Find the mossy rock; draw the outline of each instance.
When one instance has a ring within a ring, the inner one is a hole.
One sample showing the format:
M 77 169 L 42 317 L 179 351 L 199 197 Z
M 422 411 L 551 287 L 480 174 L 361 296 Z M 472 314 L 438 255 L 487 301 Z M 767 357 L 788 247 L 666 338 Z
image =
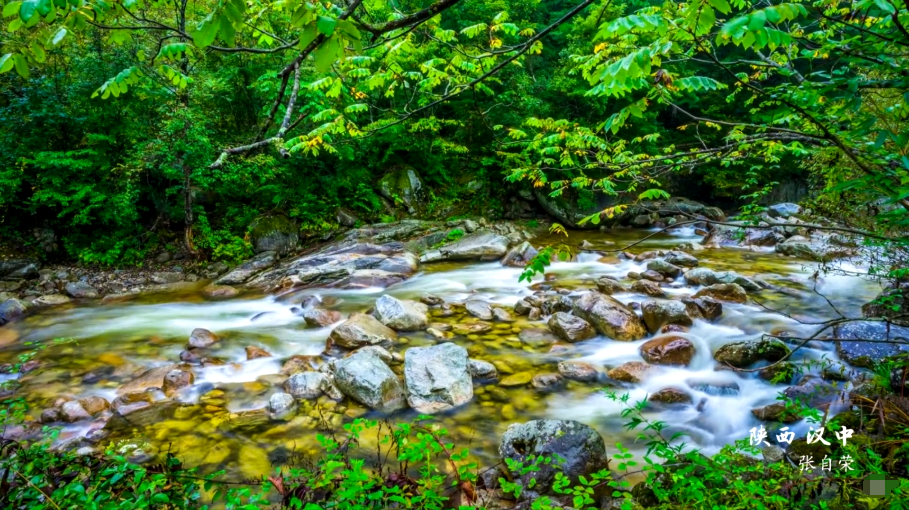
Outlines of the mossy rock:
M 388 173 L 379 180 L 378 185 L 378 191 L 380 195 L 398 205 L 399 203 L 407 208 L 411 214 L 416 213 L 424 198 L 423 184 L 418 173 L 414 168 L 407 166 L 398 166 L 390 169 Z
M 283 216 L 277 215 L 257 218 L 249 227 L 250 237 L 257 253 L 272 251 L 283 255 L 294 251 L 299 244 L 299 229 L 293 221 Z

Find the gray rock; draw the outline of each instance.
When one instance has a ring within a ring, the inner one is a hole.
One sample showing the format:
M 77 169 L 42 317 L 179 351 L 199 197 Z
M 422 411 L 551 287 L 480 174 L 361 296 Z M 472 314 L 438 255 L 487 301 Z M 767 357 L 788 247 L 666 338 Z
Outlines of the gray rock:
M 328 338 L 328 348 L 334 345 L 347 349 L 355 349 L 369 345 L 375 345 L 391 343 L 398 339 L 397 333 L 380 322 L 375 318 L 367 314 L 354 313 L 343 323 L 333 329 Z
M 773 218 L 788 218 L 799 214 L 802 212 L 802 208 L 798 204 L 792 203 L 779 203 L 767 207 L 767 214 Z
M 617 279 L 609 276 L 604 276 L 596 279 L 596 284 L 599 291 L 604 294 L 607 295 L 624 292 L 627 290 Z
M 757 340 L 730 343 L 722 346 L 714 353 L 714 357 L 718 362 L 738 368 L 745 368 L 761 360 L 772 363 L 779 361 L 789 354 L 790 350 L 782 341 L 775 339 L 761 339 Z
M 680 267 L 693 268 L 698 266 L 699 262 L 697 258 L 685 252 L 672 250 L 666 253 L 662 258 L 668 263 Z
M 492 312 L 495 319 L 502 322 L 513 322 L 514 320 L 509 312 L 502 308 L 493 308 Z
M 681 275 L 681 268 L 663 259 L 655 259 L 648 262 L 646 267 L 649 270 L 657 272 L 665 277 L 676 278 Z
M 14 258 L 12 259 L 0 259 L 0 280 L 9 280 L 34 279 L 39 277 L 40 264 L 37 260 L 22 258 Z
M 430 262 L 438 260 L 494 260 L 501 259 L 507 252 L 511 242 L 505 236 L 481 229 L 465 236 L 455 242 L 443 246 L 436 250 L 428 252 L 421 257 L 421 262 Z
M 293 396 L 287 393 L 275 393 L 270 397 L 268 405 L 268 413 L 275 419 L 281 419 L 292 413 L 296 408 L 296 402 Z
M 18 319 L 25 315 L 28 308 L 26 304 L 19 300 L 14 298 L 10 298 L 0 303 L 0 326 Z
M 534 375 L 531 381 L 532 387 L 537 390 L 546 393 L 558 391 L 564 388 L 564 379 L 560 374 L 554 373 L 544 373 L 535 375 Z
M 388 257 L 380 262 L 374 269 L 402 275 L 409 276 L 415 273 L 419 266 L 419 258 L 413 253 L 405 251 L 397 255 Z
M 739 285 L 734 283 L 718 283 L 703 288 L 693 295 L 694 298 L 709 297 L 721 301 L 726 301 L 739 303 L 743 303 L 747 301 L 747 294 L 743 288 Z
M 586 340 L 596 336 L 596 330 L 585 320 L 565 312 L 556 312 L 549 317 L 548 324 L 551 331 L 560 338 L 571 343 Z
M 208 330 L 203 328 L 197 328 L 192 331 L 188 341 L 188 348 L 192 349 L 195 348 L 206 348 L 211 346 L 217 342 L 218 338 L 215 334 Z
M 408 404 L 421 414 L 432 414 L 465 404 L 473 398 L 473 387 L 471 377 L 468 371 L 468 355 L 466 349 L 449 342 L 427 347 L 417 347 L 409 349 L 405 352 L 404 374 Z
M 87 412 L 79 401 L 70 401 L 63 404 L 60 409 L 60 417 L 65 421 L 69 423 L 77 422 L 83 420 L 91 419 L 91 415 Z
M 397 331 L 413 331 L 422 330 L 426 328 L 428 324 L 428 319 L 426 313 L 426 306 L 421 303 L 404 301 L 400 300 L 389 295 L 383 295 L 375 302 L 375 316 L 381 323 Z
M 468 359 L 468 371 L 473 378 L 484 380 L 498 379 L 498 372 L 496 368 L 492 363 L 485 361 L 473 359 Z
M 80 299 L 85 298 L 93 299 L 99 297 L 99 292 L 92 286 L 84 282 L 79 281 L 77 282 L 71 282 L 66 284 L 65 289 L 68 295 L 74 298 Z
M 276 252 L 263 252 L 252 258 L 226 274 L 216 281 L 216 285 L 234 285 L 244 283 L 257 274 L 274 265 L 276 260 Z
M 554 460 L 552 464 L 542 464 L 538 471 L 526 473 L 512 472 L 513 479 L 525 488 L 524 496 L 533 498 L 533 493 L 543 494 L 551 492 L 556 473 L 560 472 L 572 479 L 589 475 L 607 467 L 607 457 L 603 438 L 591 427 L 573 420 L 534 420 L 521 424 L 511 424 L 503 435 L 499 450 L 500 458 L 526 464 L 536 457 L 548 457 L 565 459 L 561 464 Z M 536 479 L 534 488 L 530 488 L 531 479 Z
M 643 320 L 649 332 L 655 333 L 661 329 L 664 325 L 671 324 L 686 326 L 692 326 L 694 318 L 699 318 L 700 314 L 697 307 L 690 307 L 686 303 L 679 301 L 660 301 L 648 300 L 641 303 L 641 308 Z
M 342 393 L 365 406 L 385 412 L 392 412 L 406 407 L 405 389 L 402 383 L 386 364 L 377 357 L 369 353 L 354 352 L 351 356 L 335 361 L 334 370 L 335 385 Z
M 332 311 L 315 308 L 311 308 L 303 311 L 302 315 L 307 325 L 314 327 L 325 327 L 341 320 L 341 314 L 336 311 Z
M 751 279 L 731 271 L 715 272 L 715 283 L 737 284 L 747 291 L 758 291 L 763 290 L 761 286 Z
M 637 280 L 631 286 L 631 291 L 640 294 L 646 295 L 652 297 L 664 297 L 666 296 L 665 292 L 658 283 L 650 280 Z
M 370 345 L 363 347 L 359 348 L 356 352 L 368 353 L 378 357 L 380 359 L 385 363 L 389 365 L 393 363 L 395 356 L 390 352 L 386 349 L 378 345 Z
M 493 311 L 491 305 L 481 300 L 473 299 L 468 301 L 464 304 L 466 309 L 469 314 L 482 320 L 493 320 Z
M 716 272 L 708 268 L 699 267 L 697 268 L 693 268 L 686 272 L 684 276 L 687 283 L 691 285 L 703 286 L 707 286 L 718 283 Z
M 842 360 L 854 366 L 864 368 L 873 368 L 876 363 L 903 352 L 909 352 L 909 327 L 898 326 L 874 321 L 862 321 L 858 322 L 848 322 L 834 327 L 833 337 L 837 339 L 836 344 L 837 353 Z M 858 339 L 876 340 L 878 342 L 863 342 Z M 885 341 L 891 341 L 894 343 L 879 343 Z
M 643 338 L 647 332 L 642 320 L 633 310 L 609 296 L 605 296 L 595 291 L 589 291 L 581 296 L 574 304 L 574 314 L 589 322 L 602 334 L 613 339 L 623 341 L 637 340 Z
M 61 294 L 47 294 L 49 295 L 44 295 L 37 298 L 33 301 L 34 304 L 40 306 L 53 306 L 68 303 L 71 301 L 71 298 Z
M 157 272 L 152 275 L 151 281 L 156 284 L 170 284 L 180 282 L 184 280 L 185 276 L 182 272 L 170 271 L 172 272 Z
M 285 381 L 284 388 L 286 392 L 295 398 L 312 400 L 317 398 L 323 394 L 323 388 L 329 383 L 328 378 L 324 373 L 318 372 L 300 372 L 294 374 Z
M 814 239 L 808 239 L 802 236 L 796 235 L 779 244 L 775 247 L 776 252 L 787 255 L 809 260 L 823 262 L 849 257 L 855 255 L 855 249 L 850 247 L 839 246 L 831 242 L 831 237 L 818 237 Z
M 579 361 L 574 361 L 566 360 L 558 363 L 558 371 L 566 379 L 584 382 L 592 382 L 597 380 L 599 376 L 598 370 L 591 364 Z

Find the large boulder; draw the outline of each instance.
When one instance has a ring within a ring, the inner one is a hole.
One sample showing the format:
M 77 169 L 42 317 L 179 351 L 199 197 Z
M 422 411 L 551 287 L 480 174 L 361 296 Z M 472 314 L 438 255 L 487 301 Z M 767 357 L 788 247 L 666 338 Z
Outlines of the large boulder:
M 743 288 L 739 285 L 734 283 L 722 283 L 706 286 L 693 295 L 694 298 L 709 297 L 721 301 L 725 301 L 739 303 L 743 303 L 747 301 L 747 294 Z
M 552 464 L 541 464 L 539 470 L 527 472 L 519 471 L 512 472 L 512 478 L 524 487 L 523 496 L 532 498 L 534 493 L 544 494 L 552 490 L 556 475 L 560 472 L 573 480 L 583 476 L 587 477 L 591 474 L 607 468 L 608 462 L 603 439 L 594 429 L 582 423 L 571 420 L 534 420 L 521 424 L 511 424 L 503 435 L 499 450 L 500 456 L 505 459 L 529 465 L 535 457 L 553 457 Z M 565 459 L 559 464 L 556 458 Z
M 596 336 L 596 331 L 588 322 L 578 317 L 565 312 L 556 312 L 550 316 L 548 323 L 549 329 L 560 338 L 571 343 L 589 339 Z
M 691 341 L 681 336 L 673 335 L 656 337 L 644 343 L 640 348 L 640 352 L 645 361 L 651 364 L 660 365 L 676 365 L 687 366 L 690 362 L 695 353 L 695 347 Z
M 378 185 L 378 191 L 380 195 L 393 203 L 402 203 L 407 209 L 412 214 L 416 212 L 417 207 L 424 197 L 423 184 L 416 170 L 410 167 L 402 166 L 394 168 L 379 180 Z
M 716 283 L 737 284 L 747 291 L 758 291 L 762 289 L 761 286 L 751 279 L 731 271 L 715 272 Z
M 775 250 L 779 253 L 804 259 L 821 262 L 825 262 L 837 259 L 850 257 L 856 253 L 853 247 L 840 245 L 834 242 L 836 238 L 829 236 L 820 236 L 810 239 L 797 235 L 791 237 L 784 242 L 776 245 Z
M 435 346 L 411 348 L 405 351 L 404 375 L 407 392 L 407 401 L 412 408 L 423 414 L 432 414 L 450 409 L 469 402 L 473 396 L 473 386 L 469 366 L 467 350 L 450 342 L 434 345 Z
M 392 412 L 406 407 L 405 388 L 399 379 L 380 358 L 370 352 L 355 352 L 349 356 L 335 362 L 334 369 L 334 377 L 336 386 L 345 395 L 367 407 L 385 412 Z
M 837 352 L 842 360 L 854 366 L 864 368 L 873 368 L 876 363 L 903 352 L 909 352 L 909 327 L 897 326 L 875 321 L 860 321 L 856 322 L 848 322 L 835 327 L 833 333 L 836 343 Z M 860 340 L 872 340 L 872 342 L 866 342 Z M 893 343 L 884 343 L 889 341 Z
M 9 280 L 32 279 L 39 277 L 40 262 L 36 260 L 25 258 L 8 258 L 6 259 L 0 258 L 0 280 Z
M 358 313 L 354 313 L 344 322 L 332 330 L 329 336 L 327 349 L 334 345 L 346 349 L 355 349 L 369 345 L 387 344 L 396 341 L 398 337 L 397 333 L 380 322 L 375 318 L 369 315 Z
M 215 282 L 218 285 L 234 285 L 244 283 L 258 273 L 274 265 L 276 260 L 276 252 L 262 252 L 226 274 Z
M 907 310 L 909 310 L 909 284 L 903 284 L 899 286 L 892 286 L 886 289 L 882 292 L 873 300 L 867 303 L 862 306 L 862 316 L 868 318 L 886 318 L 890 320 L 895 324 L 902 326 L 909 326 L 909 316 L 905 315 Z M 0 320 L 2 320 L 2 312 L 0 312 Z
M 617 300 L 594 291 L 589 291 L 581 296 L 574 304 L 574 314 L 591 324 L 602 334 L 615 340 L 626 341 L 638 340 L 644 337 L 647 331 L 641 318 L 631 309 Z
M 375 302 L 375 317 L 383 324 L 397 331 L 415 331 L 425 329 L 428 325 L 427 309 L 426 305 L 417 302 L 403 301 L 388 295 L 383 295 Z
M 727 364 L 737 368 L 745 368 L 759 361 L 765 361 L 772 363 L 779 361 L 790 353 L 790 349 L 780 340 L 767 338 L 763 339 L 730 343 L 722 346 L 714 354 L 714 358 L 722 364 Z
M 692 306 L 680 301 L 660 301 L 648 300 L 641 303 L 641 308 L 643 320 L 649 332 L 654 333 L 660 330 L 664 325 L 671 324 L 685 326 L 692 326 L 694 318 L 700 318 L 700 313 L 696 306 Z
M 430 262 L 442 260 L 494 260 L 501 259 L 507 252 L 510 245 L 509 239 L 503 235 L 484 230 L 478 230 L 473 233 L 466 235 L 457 241 L 443 246 L 435 250 L 430 250 L 421 256 L 421 262 Z
M 273 252 L 283 255 L 287 254 L 295 250 L 299 243 L 299 229 L 294 222 L 283 216 L 269 216 L 257 218 L 252 223 L 249 228 L 251 240 L 256 253 Z

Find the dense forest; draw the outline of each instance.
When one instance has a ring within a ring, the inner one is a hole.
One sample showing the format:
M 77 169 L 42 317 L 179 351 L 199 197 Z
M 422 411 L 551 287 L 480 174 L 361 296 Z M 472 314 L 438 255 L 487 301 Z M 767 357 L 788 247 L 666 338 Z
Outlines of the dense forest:
M 715 0 L 684 3 L 543 0 L 539 1 L 261 2 L 97 2 L 30 0 L 5 3 L 0 82 L 2 158 L 0 173 L 0 226 L 4 243 L 57 249 L 47 256 L 113 265 L 131 264 L 168 247 L 206 260 L 237 260 L 251 254 L 249 233 L 258 218 L 286 218 L 307 237 L 337 227 L 339 207 L 366 223 L 413 215 L 443 219 L 471 211 L 494 218 L 516 213 L 510 197 L 532 195 L 548 209 L 575 211 L 558 219 L 575 227 L 586 216 L 590 226 L 630 205 L 675 194 L 733 209 L 778 200 L 814 199 L 816 209 L 834 217 L 849 210 L 848 222 L 885 231 L 904 222 L 909 164 L 905 5 L 884 0 L 849 3 L 831 1 L 782 3 Z M 400 169 L 413 169 L 423 184 L 418 203 L 379 183 L 383 176 L 395 184 Z

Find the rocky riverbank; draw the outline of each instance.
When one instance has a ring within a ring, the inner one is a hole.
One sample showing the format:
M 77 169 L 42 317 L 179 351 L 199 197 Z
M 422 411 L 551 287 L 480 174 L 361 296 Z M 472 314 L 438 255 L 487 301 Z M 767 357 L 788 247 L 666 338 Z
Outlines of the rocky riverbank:
M 870 363 L 901 351 L 899 346 L 855 341 L 904 334 L 877 322 L 849 322 L 834 329 L 838 355 L 846 364 L 829 364 L 814 373 L 799 373 L 795 364 L 782 361 L 801 343 L 785 330 L 771 330 L 751 338 L 707 345 L 693 328 L 721 323 L 730 309 L 740 315 L 744 304 L 767 300 L 784 290 L 775 279 L 724 269 L 704 267 L 703 256 L 731 246 L 768 252 L 769 245 L 748 242 L 757 233 L 775 233 L 777 257 L 810 257 L 778 247 L 808 241 L 820 245 L 822 237 L 789 212 L 787 226 L 746 230 L 735 235 L 706 223 L 686 226 L 705 229 L 701 242 L 685 241 L 667 249 L 635 249 L 605 254 L 622 246 L 598 242 L 578 242 L 577 262 L 605 255 L 599 267 L 632 263 L 635 270 L 574 281 L 551 273 L 508 306 L 477 297 L 454 300 L 430 292 L 409 300 L 385 292 L 357 310 L 342 307 L 342 301 L 307 290 L 391 288 L 440 263 L 498 261 L 504 267 L 520 267 L 536 253 L 534 233 L 518 224 L 467 220 L 445 223 L 409 221 L 353 229 L 313 252 L 283 257 L 269 250 L 238 266 L 202 269 L 112 273 L 135 286 L 121 292 L 97 275 L 74 279 L 56 269 L 13 272 L 18 286 L 0 308 L 10 331 L 29 311 L 54 304 L 47 296 L 60 296 L 77 304 L 101 299 L 111 304 L 152 291 L 194 286 L 209 301 L 224 301 L 241 293 L 279 293 L 279 305 L 305 329 L 323 337 L 319 354 L 280 355 L 254 337 L 198 327 L 183 338 L 182 350 L 148 368 L 137 366 L 126 353 L 107 353 L 81 370 L 67 370 L 67 379 L 102 385 L 115 393 L 109 397 L 60 394 L 46 403 L 30 424 L 6 431 L 18 439 L 39 435 L 43 424 L 77 426 L 81 432 L 59 446 L 88 452 L 114 439 L 126 439 L 139 427 L 147 427 L 160 439 L 190 426 L 217 442 L 221 435 L 253 429 L 267 435 L 335 427 L 354 417 L 368 415 L 448 414 L 474 404 L 507 423 L 537 408 L 546 396 L 595 391 L 604 386 L 631 391 L 647 385 L 651 409 L 704 409 L 711 395 L 739 395 L 742 389 L 735 369 L 754 370 L 761 381 L 777 383 L 783 393 L 825 413 L 843 407 L 843 391 L 858 391 L 867 380 Z M 607 456 L 602 435 L 589 426 L 572 420 L 535 420 L 510 426 L 499 442 L 499 455 L 517 460 L 532 452 L 568 454 L 573 475 L 589 474 L 605 464 Z M 212 368 L 259 364 L 275 369 L 242 383 L 213 383 L 203 380 Z M 53 370 L 54 360 L 38 358 L 28 364 L 3 366 L 5 372 L 16 370 L 23 392 Z M 604 365 L 583 356 L 585 345 L 604 341 L 617 350 L 629 344 L 632 360 Z M 784 406 L 775 403 L 749 408 L 751 415 L 771 428 L 791 420 Z M 699 372 L 664 383 L 667 375 L 710 359 L 713 376 Z M 218 464 L 217 450 L 201 446 L 192 458 L 202 465 Z M 504 348 L 528 353 L 532 360 L 517 362 L 498 354 Z M 231 403 L 266 397 L 264 406 L 240 411 Z M 260 454 L 241 450 L 254 469 L 263 466 Z M 134 454 L 137 461 L 155 455 L 151 445 Z M 245 354 L 241 361 L 231 355 L 240 346 Z M 767 217 L 768 223 L 781 223 L 781 216 Z M 38 291 L 53 286 L 54 294 Z

